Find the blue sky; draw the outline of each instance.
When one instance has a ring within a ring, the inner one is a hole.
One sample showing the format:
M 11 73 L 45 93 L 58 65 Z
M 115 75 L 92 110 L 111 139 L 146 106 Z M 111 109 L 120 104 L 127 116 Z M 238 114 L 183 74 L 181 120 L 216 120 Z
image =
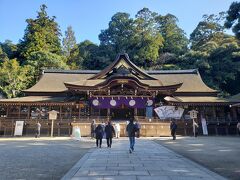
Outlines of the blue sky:
M 207 14 L 216 14 L 222 11 L 227 11 L 230 5 L 233 0 L 47 0 L 0 0 L 0 42 L 4 42 L 7 39 L 11 40 L 15 43 L 19 41 L 23 36 L 27 23 L 24 21 L 28 18 L 35 18 L 40 5 L 44 3 L 48 7 L 47 11 L 50 16 L 57 16 L 56 20 L 60 26 L 63 35 L 68 25 L 72 25 L 78 43 L 87 39 L 95 43 L 99 44 L 98 36 L 102 29 L 106 29 L 111 18 L 116 12 L 128 12 L 133 18 L 137 12 L 144 7 L 146 7 L 155 12 L 162 15 L 169 13 L 174 14 L 179 20 L 179 26 L 187 33 L 188 37 L 202 18 L 202 15 Z

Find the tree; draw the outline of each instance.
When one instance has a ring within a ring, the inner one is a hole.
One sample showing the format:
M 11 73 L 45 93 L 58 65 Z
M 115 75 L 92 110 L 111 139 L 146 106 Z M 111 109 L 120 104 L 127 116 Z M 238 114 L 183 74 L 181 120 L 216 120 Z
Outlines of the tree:
M 164 39 L 162 52 L 165 53 L 171 53 L 175 54 L 180 55 L 184 53 L 188 50 L 187 45 L 188 47 L 188 40 L 185 33 L 177 24 L 178 20 L 177 17 L 171 14 L 168 14 L 164 16 L 160 15 L 156 17 L 157 27 L 157 28 Z
M 67 31 L 65 31 L 65 39 L 64 37 L 62 42 L 63 46 L 63 51 L 65 56 L 68 57 L 70 56 L 70 53 L 73 48 L 76 47 L 76 39 L 74 33 L 74 31 L 73 31 L 71 26 L 68 26 L 67 29 Z
M 67 65 L 68 65 L 70 69 L 80 69 L 84 68 L 82 66 L 82 60 L 83 60 L 81 56 L 80 55 L 78 44 L 77 46 L 76 44 L 70 52 L 70 54 L 67 59 Z
M 133 60 L 137 65 L 145 67 L 145 68 L 151 66 L 152 63 L 156 61 L 159 56 L 159 51 L 163 46 L 163 39 L 161 35 L 158 31 L 156 27 L 156 23 L 155 19 L 158 13 L 152 12 L 147 8 L 143 8 L 143 9 L 139 11 L 136 15 L 135 23 L 136 31 L 135 29 L 134 44 L 133 49 L 130 54 L 131 55 Z
M 30 65 L 33 67 L 34 75 L 34 80 L 36 80 L 39 75 L 42 68 L 68 68 L 66 64 L 66 59 L 62 54 L 62 50 L 60 40 L 61 33 L 58 25 L 55 21 L 55 17 L 49 17 L 46 11 L 47 6 L 43 4 L 40 7 L 40 11 L 39 11 L 36 19 L 26 19 L 27 25 L 23 39 L 20 43 L 21 57 L 24 65 Z
M 31 53 L 27 62 L 27 64 L 33 67 L 35 71 L 35 75 L 36 79 L 37 77 L 41 73 L 42 69 L 49 69 L 53 68 L 58 69 L 68 69 L 68 67 L 64 61 L 62 56 L 50 52 L 42 51 L 37 51 Z
M 28 60 L 31 55 L 32 52 L 43 51 L 60 55 L 62 54 L 61 45 L 59 36 L 61 35 L 60 30 L 58 25 L 55 21 L 55 17 L 49 17 L 46 12 L 47 6 L 43 4 L 43 5 L 40 6 L 40 11 L 39 11 L 36 19 L 26 19 L 27 25 L 23 39 L 20 43 L 21 51 L 21 55 L 24 60 Z
M 18 45 L 13 44 L 12 41 L 8 40 L 4 40 L 6 41 L 2 43 L 0 43 L 0 47 L 1 46 L 3 51 L 4 51 L 9 59 L 19 58 L 19 52 Z
M 107 54 L 105 54 L 106 50 L 105 48 L 99 47 L 95 44 L 89 41 L 85 41 L 79 44 L 79 53 L 82 61 L 82 65 L 84 69 L 88 69 L 97 70 L 105 68 L 106 66 L 110 64 L 111 60 Z
M 119 12 L 112 16 L 110 23 L 109 21 L 109 27 L 106 29 L 101 31 L 99 35 L 100 45 L 103 49 L 104 46 L 107 51 L 108 49 L 108 54 L 114 59 L 116 55 L 117 54 L 123 52 L 129 52 L 132 43 L 132 39 L 134 34 L 134 22 L 132 18 L 131 19 L 129 14 Z
M 1 45 L 0 47 L 0 65 L 7 60 L 8 60 L 8 58 L 7 54 L 3 51 Z
M 233 2 L 230 6 L 228 12 L 227 10 L 227 15 L 225 25 L 225 27 L 229 29 L 230 28 L 232 28 L 232 30 L 238 39 L 240 39 L 240 2 Z
M 20 66 L 17 60 L 15 59 L 11 60 L 7 60 L 2 63 L 0 70 L 0 91 L 9 98 L 11 98 L 15 97 L 21 93 L 19 92 L 23 89 L 28 88 L 31 83 L 33 78 L 32 69 L 30 66 Z
M 191 32 L 190 38 L 191 48 L 194 50 L 196 50 L 201 46 L 212 39 L 213 38 L 217 39 L 217 35 L 220 34 L 222 34 L 224 31 L 224 27 L 221 23 L 223 20 L 225 16 L 225 14 L 226 13 L 222 12 L 217 15 L 212 14 L 210 15 L 204 15 L 203 17 L 203 21 L 199 22 L 199 23 L 192 33 Z
M 221 45 L 218 46 L 215 50 L 211 52 L 208 59 L 210 66 L 210 73 L 206 74 L 207 78 L 206 79 L 210 80 L 211 85 L 217 88 L 217 89 L 221 89 L 223 92 L 227 92 L 229 94 L 237 94 L 240 90 L 240 83 L 236 83 L 233 87 L 228 85 L 233 81 L 234 81 L 240 77 L 240 49 L 239 44 L 235 38 L 235 37 L 230 36 L 226 36 L 222 41 Z

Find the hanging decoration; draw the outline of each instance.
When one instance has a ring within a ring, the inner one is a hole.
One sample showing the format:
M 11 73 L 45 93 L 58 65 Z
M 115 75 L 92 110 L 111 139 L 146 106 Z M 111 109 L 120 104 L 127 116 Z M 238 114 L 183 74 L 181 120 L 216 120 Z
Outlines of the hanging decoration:
M 153 106 L 154 102 L 154 100 L 153 98 L 139 97 L 130 97 L 132 98 L 125 97 L 121 97 L 117 96 L 119 97 L 106 97 L 102 98 L 92 97 L 89 99 L 89 101 L 95 109 L 96 108 L 102 108 L 100 109 L 109 108 L 115 108 L 122 107 L 122 105 L 127 106 L 125 107 L 138 108 L 146 108 L 146 106 Z
M 111 106 L 116 106 L 117 105 L 116 100 L 113 99 L 111 100 L 110 101 Z

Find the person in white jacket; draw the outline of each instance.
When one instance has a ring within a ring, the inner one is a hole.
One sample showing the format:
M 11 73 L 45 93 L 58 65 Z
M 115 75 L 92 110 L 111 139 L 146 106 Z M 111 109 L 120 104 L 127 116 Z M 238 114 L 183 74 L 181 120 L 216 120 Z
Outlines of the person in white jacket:
M 115 130 L 116 138 L 119 138 L 120 136 L 120 125 L 121 124 L 117 123 L 115 125 Z

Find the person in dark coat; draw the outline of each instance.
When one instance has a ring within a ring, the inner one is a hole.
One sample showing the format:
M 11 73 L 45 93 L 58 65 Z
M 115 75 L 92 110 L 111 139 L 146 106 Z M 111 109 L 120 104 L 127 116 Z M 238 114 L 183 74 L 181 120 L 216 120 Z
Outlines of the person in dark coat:
M 127 136 L 128 134 L 130 144 L 129 153 L 133 153 L 131 152 L 134 151 L 135 139 L 135 133 L 137 132 L 137 128 L 135 124 L 133 123 L 133 119 L 130 119 L 130 121 L 127 126 L 126 128 Z
M 115 135 L 115 131 L 113 126 L 112 125 L 110 121 L 109 121 L 107 125 L 105 127 L 105 132 L 107 141 L 107 145 L 110 149 L 111 148 L 113 135 Z
M 101 148 L 103 135 L 103 129 L 101 124 L 100 124 L 96 127 L 95 131 L 96 137 L 96 146 L 100 148 Z
M 176 125 L 175 121 L 171 121 L 170 127 L 172 138 L 173 136 L 173 140 L 176 140 L 176 135 L 177 123 Z

